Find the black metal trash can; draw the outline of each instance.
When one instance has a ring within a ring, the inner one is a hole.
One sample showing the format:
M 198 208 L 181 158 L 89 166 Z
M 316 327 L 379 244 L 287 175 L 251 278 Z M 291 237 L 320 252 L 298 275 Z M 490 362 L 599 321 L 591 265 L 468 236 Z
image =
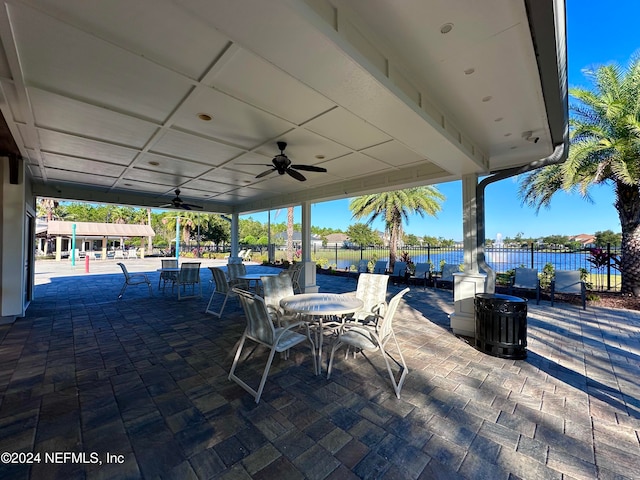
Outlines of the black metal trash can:
M 478 350 L 493 356 L 511 359 L 524 359 L 527 355 L 526 349 L 527 343 L 527 301 L 523 298 L 507 295 L 482 293 L 475 295 L 475 345 Z

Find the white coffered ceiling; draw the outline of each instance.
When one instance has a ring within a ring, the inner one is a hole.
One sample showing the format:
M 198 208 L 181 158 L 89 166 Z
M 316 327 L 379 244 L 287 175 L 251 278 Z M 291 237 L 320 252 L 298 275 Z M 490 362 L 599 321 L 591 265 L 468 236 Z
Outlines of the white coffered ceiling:
M 0 15 L 0 108 L 24 160 L 36 195 L 154 207 L 168 202 L 177 186 L 183 199 L 216 212 L 245 212 L 458 179 L 463 175 L 521 165 L 550 154 L 558 136 L 550 125 L 550 97 L 561 97 L 562 85 L 554 92 L 545 91 L 536 58 L 552 67 L 559 61 L 541 50 L 531 37 L 533 26 L 556 35 L 554 21 L 563 23 L 562 11 L 536 20 L 524 0 L 235 0 L 5 0 Z M 276 173 L 257 179 L 278 152 L 276 141 L 287 141 L 286 153 L 294 163 L 324 166 L 328 173 L 304 172 L 306 183 Z M 541 139 L 535 144 L 522 137 L 527 130 Z M 539 0 L 552 12 L 561 2 Z M 450 33 L 440 33 L 447 23 L 453 24 Z

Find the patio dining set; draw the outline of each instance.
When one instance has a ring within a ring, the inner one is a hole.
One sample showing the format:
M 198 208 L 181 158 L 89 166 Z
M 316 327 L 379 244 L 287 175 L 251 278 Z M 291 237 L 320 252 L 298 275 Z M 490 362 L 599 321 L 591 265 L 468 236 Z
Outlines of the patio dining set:
M 279 353 L 287 359 L 290 349 L 305 342 L 309 344 L 315 375 L 321 375 L 323 370 L 323 346 L 326 338 L 331 339 L 331 348 L 328 361 L 327 379 L 331 374 L 335 353 L 342 345 L 346 347 L 346 357 L 352 348 L 356 352 L 381 352 L 395 393 L 398 398 L 408 370 L 392 327 L 393 318 L 400 300 L 410 289 L 406 288 L 386 304 L 388 275 L 363 273 L 359 276 L 357 290 L 345 294 L 323 293 L 301 293 L 299 278 L 303 263 L 293 263 L 290 268 L 279 273 L 266 273 L 247 274 L 244 264 L 228 264 L 226 272 L 220 267 L 209 267 L 212 273 L 212 293 L 205 312 L 221 318 L 229 298 L 238 297 L 245 315 L 247 324 L 238 344 L 229 377 L 253 396 L 256 403 L 259 403 L 275 354 Z M 258 346 L 266 347 L 269 353 L 257 387 L 252 387 L 236 373 L 243 362 L 247 362 Z M 256 345 L 247 356 L 243 356 L 243 351 L 248 342 Z M 395 346 L 395 354 L 390 354 L 390 339 Z M 221 304 L 214 309 L 219 295 Z M 396 366 L 399 371 L 394 373 L 392 365 Z
M 408 370 L 392 326 L 393 320 L 398 304 L 409 288 L 402 289 L 387 303 L 387 286 L 390 280 L 395 285 L 403 280 L 407 285 L 412 280 L 426 287 L 428 280 L 434 285 L 450 283 L 453 291 L 455 273 L 459 270 L 457 265 L 444 265 L 439 276 L 433 272 L 430 263 L 417 263 L 408 275 L 407 262 L 396 261 L 393 270 L 387 271 L 387 261 L 377 261 L 373 267 L 373 273 L 369 273 L 369 262 L 363 259 L 358 266 L 356 291 L 343 294 L 327 293 L 302 293 L 300 279 L 303 263 L 292 263 L 289 268 L 278 273 L 270 271 L 248 273 L 244 263 L 228 263 L 226 269 L 211 265 L 210 297 L 204 312 L 220 319 L 230 298 L 238 299 L 246 318 L 246 328 L 239 341 L 228 377 L 249 392 L 259 403 L 275 354 L 279 353 L 288 358 L 289 350 L 305 342 L 309 344 L 315 376 L 323 374 L 323 344 L 329 339 L 327 378 L 330 378 L 336 350 L 345 345 L 345 360 L 352 348 L 357 353 L 377 351 L 381 354 L 395 394 L 398 399 Z M 159 270 L 158 290 L 164 292 L 169 283 L 172 291 L 177 288 L 177 300 L 202 297 L 201 262 L 183 262 L 178 266 L 178 259 L 162 259 L 162 266 Z M 237 375 L 240 363 L 248 361 L 258 346 L 267 347 L 269 354 L 256 389 Z M 580 293 L 585 306 L 585 287 L 577 272 L 558 272 L 551 286 L 552 305 L 555 292 Z M 517 268 L 508 294 L 518 291 L 535 291 L 537 304 L 540 298 L 540 283 L 536 269 Z M 153 296 L 151 282 L 145 273 L 129 273 L 124 263 L 118 263 L 126 277 L 118 298 L 122 298 L 127 286 L 145 284 Z M 526 338 L 519 338 L 519 358 L 526 356 Z M 243 357 L 242 353 L 247 341 L 256 344 L 249 354 Z M 526 314 L 521 329 L 526 332 Z M 390 353 L 390 346 L 395 346 L 395 354 Z
M 292 263 L 288 269 L 278 273 L 268 272 L 248 273 L 244 263 L 228 263 L 225 268 L 209 266 L 212 276 L 210 282 L 211 294 L 204 313 L 221 318 L 229 299 L 238 298 L 248 323 L 238 345 L 229 377 L 254 396 L 255 402 L 259 403 L 275 353 L 281 353 L 286 359 L 291 348 L 305 342 L 309 343 L 315 375 L 321 375 L 323 370 L 323 345 L 327 337 L 331 339 L 327 378 L 331 375 L 335 353 L 342 345 L 346 346 L 345 359 L 352 348 L 356 357 L 356 353 L 378 351 L 382 354 L 395 394 L 398 398 L 408 370 L 393 329 L 392 322 L 399 303 L 409 287 L 398 293 L 387 304 L 387 283 L 394 274 L 376 273 L 359 273 L 356 290 L 347 294 L 323 293 L 303 293 L 299 281 L 304 263 Z M 158 290 L 164 292 L 170 283 L 172 293 L 176 288 L 178 300 L 202 297 L 202 288 L 200 274 L 201 262 L 183 262 L 179 265 L 177 259 L 161 259 L 162 265 L 159 269 Z M 247 362 L 253 351 L 243 359 L 242 352 L 247 341 L 266 347 L 270 352 L 257 389 L 250 386 L 236 374 L 241 358 Z M 153 293 L 150 279 L 146 273 L 130 273 L 124 263 L 118 263 L 126 279 L 117 298 L 122 298 L 127 287 L 131 285 L 147 285 L 151 297 Z M 395 355 L 390 352 L 390 345 L 395 345 Z

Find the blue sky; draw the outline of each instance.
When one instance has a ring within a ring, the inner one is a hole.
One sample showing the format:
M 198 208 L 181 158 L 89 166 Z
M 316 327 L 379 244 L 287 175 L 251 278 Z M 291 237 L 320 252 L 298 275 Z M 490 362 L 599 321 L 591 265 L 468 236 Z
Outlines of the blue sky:
M 577 194 L 570 195 L 560 192 L 555 195 L 549 209 L 541 209 L 537 215 L 534 209 L 521 205 L 517 195 L 518 185 L 516 179 L 507 179 L 489 186 L 486 191 L 486 238 L 495 238 L 499 232 L 504 237 L 513 237 L 520 233 L 527 237 L 540 237 L 557 234 L 570 235 L 606 230 L 621 231 L 616 211 L 613 206 L 614 196 L 612 188 L 604 186 L 592 189 L 592 204 Z M 604 4 L 610 8 L 604 10 L 602 0 L 566 0 L 567 16 L 568 68 L 569 86 L 590 86 L 582 73 L 584 69 L 614 62 L 626 67 L 631 56 L 640 49 L 640 39 L 637 35 L 637 21 L 640 16 L 640 0 L 620 0 Z M 412 218 L 405 227 L 406 232 L 422 236 L 426 235 L 462 240 L 462 195 L 460 181 L 437 185 L 447 198 L 438 217 Z M 315 226 L 345 229 L 354 222 L 348 207 L 349 199 L 331 201 L 312 205 L 312 222 Z M 286 222 L 286 211 L 282 211 L 276 216 L 275 210 L 272 214 L 272 223 Z M 267 213 L 249 215 L 255 219 L 266 223 Z M 295 222 L 300 222 L 300 208 L 295 207 Z M 382 224 L 373 224 L 374 228 L 383 229 Z M 505 202 L 505 197 L 514 201 Z

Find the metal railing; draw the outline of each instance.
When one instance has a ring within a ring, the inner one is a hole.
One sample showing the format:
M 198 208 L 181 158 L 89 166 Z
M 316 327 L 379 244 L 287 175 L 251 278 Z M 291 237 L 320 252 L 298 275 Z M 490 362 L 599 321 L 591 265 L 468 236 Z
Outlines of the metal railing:
M 590 250 L 582 248 L 573 250 L 563 247 L 554 248 L 531 245 L 527 248 L 495 247 L 485 249 L 486 262 L 499 274 L 505 273 L 518 267 L 535 268 L 541 273 L 549 263 L 556 270 L 577 270 L 584 269 L 588 275 L 588 281 L 594 289 L 619 290 L 621 282 L 620 275 L 613 262 L 596 268 L 590 260 L 593 256 Z M 365 259 L 373 261 L 389 259 L 389 248 L 377 247 L 356 248 L 326 247 L 314 246 L 313 255 L 318 262 L 325 260 L 333 268 L 341 270 L 355 268 L 359 260 Z M 463 249 L 459 247 L 437 247 L 425 245 L 423 246 L 408 246 L 398 249 L 398 260 L 405 252 L 413 263 L 426 262 L 432 263 L 434 271 L 440 271 L 443 263 L 463 264 Z M 619 255 L 621 247 L 609 244 L 601 250 L 610 255 Z

